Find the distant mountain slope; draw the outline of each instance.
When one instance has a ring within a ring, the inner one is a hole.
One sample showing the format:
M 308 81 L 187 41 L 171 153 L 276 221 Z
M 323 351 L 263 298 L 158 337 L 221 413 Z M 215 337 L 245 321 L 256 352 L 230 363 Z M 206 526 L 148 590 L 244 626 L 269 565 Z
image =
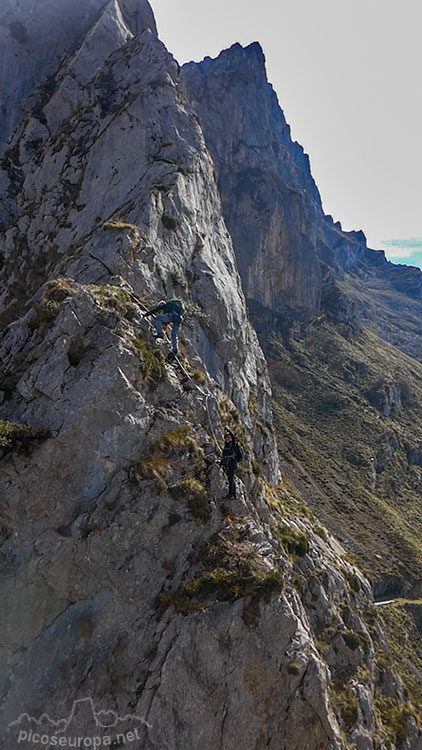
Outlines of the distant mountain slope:
M 273 340 L 269 360 L 274 388 L 274 405 L 280 456 L 288 475 L 295 477 L 318 511 L 323 511 L 354 539 L 353 550 L 371 573 L 378 591 L 409 593 L 420 597 L 422 590 L 422 517 L 421 504 L 422 482 L 422 366 L 369 331 L 362 331 L 354 340 L 345 340 L 335 324 L 321 320 L 312 325 L 309 337 L 299 340 L 290 339 L 287 347 Z
M 343 232 L 340 225 L 324 214 L 319 194 L 310 171 L 309 160 L 301 146 L 291 140 L 290 130 L 271 85 L 267 82 L 264 57 L 259 44 L 254 43 L 245 48 L 236 44 L 215 58 L 184 65 L 182 71 L 183 86 L 200 117 L 208 146 L 214 158 L 225 218 L 232 237 L 244 288 L 253 318 L 263 340 L 269 331 L 291 326 L 295 321 L 312 319 L 320 310 L 328 312 L 332 319 L 357 329 L 361 321 L 374 329 L 383 338 L 422 361 L 422 274 L 419 269 L 387 263 L 383 251 L 369 250 L 363 232 Z

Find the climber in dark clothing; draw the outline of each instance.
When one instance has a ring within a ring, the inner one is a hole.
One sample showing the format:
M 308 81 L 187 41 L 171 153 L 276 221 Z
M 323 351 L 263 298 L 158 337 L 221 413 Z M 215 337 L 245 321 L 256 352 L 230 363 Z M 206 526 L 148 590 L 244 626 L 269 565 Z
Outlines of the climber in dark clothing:
M 239 445 L 233 432 L 227 430 L 225 437 L 225 444 L 223 450 L 223 455 L 219 465 L 224 469 L 227 476 L 229 484 L 229 490 L 226 499 L 234 499 L 236 496 L 236 487 L 234 478 L 238 463 L 243 457 L 241 446 Z
M 163 325 L 172 323 L 172 346 L 173 354 L 176 356 L 178 352 L 178 335 L 180 326 L 183 322 L 183 317 L 184 307 L 182 302 L 178 300 L 172 300 L 167 302 L 164 300 L 160 302 L 158 306 L 150 310 L 144 314 L 144 318 L 161 312 L 162 314 L 157 316 L 154 321 L 157 338 L 163 338 Z

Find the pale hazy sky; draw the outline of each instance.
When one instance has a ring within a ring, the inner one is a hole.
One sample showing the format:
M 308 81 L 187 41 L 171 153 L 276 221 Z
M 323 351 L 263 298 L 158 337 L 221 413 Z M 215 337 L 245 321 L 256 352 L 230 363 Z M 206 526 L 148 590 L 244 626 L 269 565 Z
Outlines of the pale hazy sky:
M 310 156 L 312 171 L 321 194 L 325 211 L 341 222 L 344 229 L 363 229 L 371 247 L 386 249 L 388 256 L 422 266 L 422 108 L 421 85 L 422 59 L 422 0 L 208 0 L 150 0 L 155 13 L 160 37 L 180 63 L 215 55 L 235 42 L 245 45 L 259 40 L 266 56 L 268 77 L 277 92 L 281 106 L 292 129 L 292 135 Z M 398 242 L 388 249 L 388 240 Z

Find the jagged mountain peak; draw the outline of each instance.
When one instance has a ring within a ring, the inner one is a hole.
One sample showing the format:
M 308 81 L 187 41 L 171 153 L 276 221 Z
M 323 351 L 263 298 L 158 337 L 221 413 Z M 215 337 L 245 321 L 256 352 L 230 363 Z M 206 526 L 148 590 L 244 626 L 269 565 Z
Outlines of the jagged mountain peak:
M 199 113 L 207 143 L 214 157 L 226 221 L 232 236 L 246 297 L 269 309 L 274 318 L 290 307 L 300 314 L 316 315 L 320 305 L 321 274 L 315 244 L 315 232 L 303 233 L 300 228 L 306 223 L 316 223 L 316 217 L 321 208 L 320 196 L 310 173 L 309 160 L 302 148 L 292 141 L 290 130 L 272 87 L 267 81 L 264 56 L 259 45 L 253 44 L 250 49 L 235 45 L 214 60 L 185 64 L 182 69 L 182 80 L 187 96 Z
M 84 37 L 99 24 L 103 25 L 107 15 L 111 24 L 116 18 L 132 35 L 149 28 L 153 34 L 157 33 L 153 12 L 147 0 L 51 0 L 6 0 L 0 7 L 0 53 L 2 61 L 0 68 L 0 90 L 2 94 L 2 104 L 0 112 L 0 152 L 4 150 L 7 142 L 25 114 L 25 101 L 36 89 L 45 85 L 48 80 L 55 76 L 62 63 L 69 57 L 75 55 Z M 95 54 L 101 54 L 101 48 Z
M 319 195 L 311 175 L 308 156 L 304 154 L 303 147 L 291 138 L 291 129 L 286 120 L 277 95 L 268 79 L 267 75 L 265 54 L 260 43 L 256 41 L 246 46 L 236 43 L 224 50 L 216 58 L 206 57 L 200 62 L 188 62 L 182 68 L 187 77 L 195 77 L 195 72 L 200 73 L 204 81 L 210 75 L 217 75 L 224 72 L 233 75 L 225 84 L 227 92 L 231 89 L 232 95 L 236 96 L 236 82 L 239 89 L 243 83 L 244 91 L 244 112 L 248 115 L 248 105 L 263 117 L 262 121 L 254 120 L 254 133 L 258 143 L 262 140 L 261 129 L 267 136 L 269 127 L 273 130 L 273 140 L 285 146 L 287 159 L 292 159 L 297 167 L 304 170 L 310 187 L 311 183 L 315 199 L 320 203 Z M 250 105 L 248 101 L 248 94 L 251 98 Z M 235 81 L 238 76 L 240 81 Z
M 244 46 L 237 42 L 232 45 L 228 48 L 223 50 L 214 58 L 210 56 L 205 56 L 202 61 L 198 63 L 193 61 L 186 63 L 186 67 L 199 65 L 203 66 L 205 69 L 212 65 L 215 70 L 222 70 L 232 66 L 234 62 L 238 63 L 243 60 L 248 62 L 249 68 L 249 73 L 251 72 L 250 68 L 255 64 L 266 77 L 265 66 L 265 57 L 264 52 L 260 43 L 256 41 Z
M 147 0 L 118 0 L 119 5 L 124 18 L 128 25 L 133 25 L 131 30 L 135 34 L 140 33 L 148 29 L 155 35 L 157 35 L 157 29 L 154 14 L 150 4 Z

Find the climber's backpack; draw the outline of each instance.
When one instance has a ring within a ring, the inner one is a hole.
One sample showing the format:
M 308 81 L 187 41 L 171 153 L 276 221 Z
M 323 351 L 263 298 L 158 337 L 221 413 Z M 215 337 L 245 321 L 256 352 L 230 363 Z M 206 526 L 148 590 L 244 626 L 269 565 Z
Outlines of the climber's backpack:
M 243 450 L 240 444 L 236 441 L 234 452 L 235 457 L 237 461 L 242 461 L 243 457 Z
M 184 313 L 185 309 L 183 303 L 179 300 L 172 300 L 168 302 L 167 302 L 164 308 L 165 312 L 174 312 L 181 316 Z

